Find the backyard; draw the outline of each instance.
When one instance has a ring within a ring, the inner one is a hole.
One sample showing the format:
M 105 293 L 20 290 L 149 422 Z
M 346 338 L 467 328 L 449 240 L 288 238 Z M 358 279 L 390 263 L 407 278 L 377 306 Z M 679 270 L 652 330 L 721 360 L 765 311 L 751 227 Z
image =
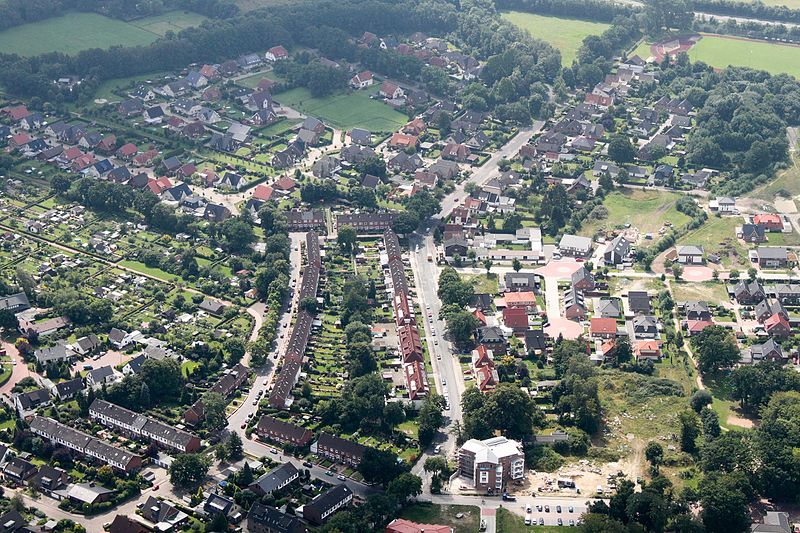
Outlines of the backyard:
M 520 28 L 528 31 L 533 37 L 544 40 L 562 52 L 562 65 L 571 65 L 576 56 L 584 38 L 590 35 L 600 35 L 610 26 L 608 24 L 592 22 L 583 20 L 544 16 L 529 13 L 514 11 L 510 11 L 502 14 L 504 18 Z
M 746 39 L 713 35 L 704 35 L 702 39 L 688 51 L 689 55 L 693 61 L 702 61 L 714 67 L 723 68 L 730 66 L 741 66 L 764 70 L 773 74 L 786 73 L 800 78 L 800 46 L 787 45 Z
M 417 523 L 445 525 L 452 527 L 455 533 L 473 533 L 479 530 L 479 507 L 456 505 L 436 505 L 428 503 L 417 503 L 406 507 L 400 514 L 400 517 Z M 498 529 L 498 531 L 507 531 L 502 529 Z M 457 515 L 463 515 L 458 519 Z
M 305 114 L 312 115 L 337 128 L 347 130 L 357 127 L 368 129 L 374 133 L 394 131 L 407 122 L 408 118 L 403 114 L 393 109 L 379 100 L 374 100 L 369 97 L 376 93 L 378 88 L 373 89 L 342 93 L 320 98 L 312 97 L 310 92 L 304 88 L 297 88 L 275 95 L 275 100 L 281 104 L 297 110 Z
M 727 267 L 748 267 L 747 251 L 736 237 L 736 227 L 744 223 L 740 217 L 721 217 L 711 216 L 702 226 L 679 239 L 678 245 L 694 245 L 703 246 L 706 253 L 715 253 L 720 255 L 722 264 Z M 708 266 L 714 268 L 713 263 Z
M 170 30 L 177 32 L 185 28 L 198 25 L 205 17 L 194 13 L 174 11 L 169 13 L 128 22 L 110 18 L 94 13 L 70 13 L 36 22 L 15 27 L 0 32 L 0 49 L 7 53 L 15 53 L 25 56 L 32 56 L 55 51 L 72 54 L 91 48 L 108 48 L 114 45 L 132 46 L 148 44 L 163 36 Z

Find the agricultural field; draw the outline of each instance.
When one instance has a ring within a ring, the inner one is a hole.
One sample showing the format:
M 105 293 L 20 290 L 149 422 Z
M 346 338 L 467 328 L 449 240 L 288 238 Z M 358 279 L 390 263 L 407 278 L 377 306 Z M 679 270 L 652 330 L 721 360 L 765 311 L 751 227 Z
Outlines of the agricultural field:
M 667 222 L 678 227 L 688 222 L 690 218 L 686 215 L 677 211 L 675 204 L 682 194 L 652 190 L 629 189 L 616 190 L 608 195 L 603 204 L 609 212 L 606 219 L 589 221 L 582 227 L 579 233 L 585 236 L 593 236 L 597 231 L 610 229 L 617 225 L 630 224 L 632 228 L 637 228 L 641 234 L 653 233 L 654 241 L 643 241 L 646 243 L 655 241 L 659 230 Z
M 786 73 L 800 78 L 800 47 L 761 41 L 711 35 L 706 35 L 688 51 L 689 55 L 692 61 L 702 61 L 714 67 L 723 68 L 730 66 L 741 66 L 764 70 L 773 74 Z
M 15 53 L 25 56 L 32 56 L 55 51 L 72 54 L 91 48 L 108 48 L 114 45 L 132 46 L 148 44 L 165 35 L 167 31 L 177 31 L 199 24 L 206 17 L 193 13 L 176 11 L 152 17 L 148 17 L 132 22 L 126 22 L 93 13 L 69 13 L 41 21 L 11 28 L 0 32 L 0 49 L 7 53 Z
M 357 127 L 368 129 L 374 133 L 394 131 L 407 122 L 407 116 L 395 110 L 378 100 L 374 100 L 369 97 L 376 93 L 378 88 L 338 94 L 320 98 L 312 97 L 309 91 L 304 88 L 297 88 L 275 95 L 275 100 L 281 104 L 297 110 L 305 114 L 312 115 L 337 128 L 347 130 Z
M 570 66 L 575 58 L 584 38 L 590 35 L 599 35 L 609 28 L 608 24 L 592 22 L 583 20 L 544 16 L 529 13 L 514 11 L 510 11 L 502 14 L 504 18 L 520 28 L 528 31 L 533 37 L 541 39 L 549 43 L 562 52 L 562 64 Z

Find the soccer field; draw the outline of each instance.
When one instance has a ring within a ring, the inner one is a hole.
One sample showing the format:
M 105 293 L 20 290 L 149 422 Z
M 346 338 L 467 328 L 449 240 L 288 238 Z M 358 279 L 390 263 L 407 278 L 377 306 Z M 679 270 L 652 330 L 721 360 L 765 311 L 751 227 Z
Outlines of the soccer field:
M 752 40 L 704 35 L 702 39 L 688 51 L 689 55 L 693 61 L 702 61 L 714 67 L 723 68 L 730 66 L 741 66 L 764 70 L 773 74 L 788 73 L 800 79 L 800 47 Z
M 355 127 L 365 128 L 373 132 L 389 132 L 394 131 L 407 122 L 408 118 L 403 114 L 393 109 L 379 100 L 370 99 L 369 96 L 377 92 L 377 86 L 369 90 L 361 90 L 319 98 L 314 98 L 306 88 L 297 88 L 274 95 L 274 99 L 281 104 L 292 108 L 303 113 L 320 119 L 327 124 L 345 130 Z
M 523 30 L 527 30 L 533 37 L 546 41 L 561 51 L 563 65 L 571 65 L 576 56 L 584 38 L 590 35 L 599 35 L 609 28 L 609 24 L 590 22 L 582 20 L 537 15 L 529 13 L 515 11 L 503 12 L 501 16 Z
M 131 22 L 126 22 L 93 13 L 71 13 L 37 22 L 14 27 L 0 32 L 0 49 L 5 53 L 15 53 L 25 56 L 34 56 L 44 53 L 56 51 L 72 54 L 91 48 L 108 48 L 114 45 L 132 46 L 148 44 L 165 35 L 167 31 L 177 32 L 185 28 L 198 25 L 206 17 L 190 12 L 175 11 L 152 17 L 148 17 Z

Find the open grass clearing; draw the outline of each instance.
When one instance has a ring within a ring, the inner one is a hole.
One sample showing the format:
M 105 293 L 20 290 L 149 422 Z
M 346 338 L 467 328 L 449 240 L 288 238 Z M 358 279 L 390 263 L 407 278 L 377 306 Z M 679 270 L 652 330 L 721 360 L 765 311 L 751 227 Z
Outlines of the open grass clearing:
M 716 283 L 714 282 L 692 283 L 682 281 L 678 282 L 674 281 L 671 284 L 674 299 L 680 302 L 696 300 L 705 301 L 711 303 L 728 302 L 728 297 L 727 290 L 725 284 L 720 282 Z
M 775 200 L 776 196 L 788 196 L 796 199 L 800 194 L 800 165 L 796 156 L 792 158 L 792 166 L 780 173 L 777 178 L 751 192 L 748 196 L 759 199 L 771 202 Z
M 403 508 L 399 517 L 418 523 L 445 525 L 452 527 L 455 533 L 473 533 L 479 530 L 479 520 L 480 512 L 478 507 L 474 506 L 452 505 L 438 505 L 427 503 L 416 503 Z M 456 518 L 456 514 L 463 514 L 463 518 Z M 506 531 L 498 528 L 498 531 Z
M 128 46 L 147 45 L 161 37 L 170 29 L 174 31 L 199 24 L 205 17 L 194 13 L 176 11 L 152 17 L 147 17 L 131 23 L 107 17 L 94 13 L 69 13 L 37 22 L 22 25 L 0 32 L 0 49 L 7 53 L 16 53 L 26 57 L 56 51 L 68 54 L 75 54 L 83 50 L 94 48 L 106 49 L 116 45 Z
M 608 211 L 608 218 L 590 221 L 584 224 L 579 233 L 585 236 L 592 236 L 600 230 L 607 230 L 628 224 L 639 230 L 641 234 L 652 233 L 655 238 L 651 241 L 643 241 L 645 246 L 656 241 L 658 236 L 658 232 L 668 221 L 675 227 L 679 227 L 687 223 L 691 219 L 676 209 L 675 204 L 682 194 L 655 190 L 643 190 L 626 188 L 614 191 L 607 196 L 603 204 Z
M 740 66 L 769 71 L 773 74 L 786 73 L 800 78 L 800 47 L 769 42 L 714 35 L 704 35 L 702 39 L 688 51 L 691 61 L 702 61 L 714 67 L 723 68 L 730 66 Z
M 527 31 L 534 37 L 546 41 L 560 51 L 562 56 L 562 64 L 566 66 L 571 65 L 576 56 L 584 38 L 590 35 L 599 35 L 609 28 L 608 24 L 576 19 L 537 15 L 530 13 L 515 11 L 502 12 L 502 17 L 518 27 Z
M 714 253 L 720 255 L 722 264 L 727 267 L 747 266 L 748 261 L 746 248 L 736 238 L 736 227 L 743 224 L 743 220 L 738 217 L 723 217 L 711 216 L 703 225 L 679 239 L 677 245 L 694 245 L 703 246 L 706 253 Z M 715 268 L 715 264 L 708 264 L 710 268 Z
M 499 281 L 498 274 L 494 273 L 487 274 L 482 274 L 470 276 L 466 276 L 466 280 L 473 284 L 475 294 L 486 293 L 491 295 L 495 295 L 499 293 Z
M 403 114 L 393 109 L 379 100 L 370 99 L 370 95 L 374 94 L 379 90 L 377 86 L 372 89 L 349 92 L 318 98 L 313 97 L 306 88 L 297 88 L 274 95 L 275 100 L 281 104 L 292 108 L 305 114 L 314 116 L 335 127 L 346 130 L 356 127 L 364 128 L 374 132 L 383 132 L 394 131 L 407 122 L 408 118 Z

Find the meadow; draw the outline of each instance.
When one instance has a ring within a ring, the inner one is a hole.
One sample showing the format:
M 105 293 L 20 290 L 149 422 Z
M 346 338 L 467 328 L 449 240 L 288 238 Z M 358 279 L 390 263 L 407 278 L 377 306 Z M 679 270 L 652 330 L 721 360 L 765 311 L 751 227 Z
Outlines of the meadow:
M 723 68 L 730 66 L 741 66 L 764 70 L 773 74 L 786 73 L 800 78 L 800 47 L 788 45 L 736 38 L 730 38 L 712 35 L 704 35 L 702 39 L 689 50 L 689 56 L 694 61 L 702 61 L 714 67 Z
M 0 32 L 0 50 L 6 53 L 15 53 L 25 56 L 32 56 L 55 51 L 72 54 L 91 48 L 105 49 L 115 45 L 132 46 L 149 44 L 171 31 L 177 32 L 188 27 L 196 26 L 206 18 L 201 15 L 189 12 L 174 11 L 160 15 L 139 19 L 130 23 L 93 13 L 70 13 L 36 22 L 15 27 Z
M 518 27 L 527 31 L 534 37 L 545 41 L 561 51 L 563 65 L 570 65 L 575 58 L 584 38 L 590 35 L 599 35 L 609 28 L 609 24 L 591 22 L 583 20 L 544 16 L 529 13 L 514 11 L 501 13 L 503 17 Z
M 329 125 L 346 130 L 356 127 L 364 128 L 374 132 L 387 132 L 396 130 L 407 122 L 408 118 L 403 114 L 393 109 L 379 100 L 372 100 L 369 95 L 377 93 L 377 86 L 371 90 L 363 90 L 337 94 L 325 97 L 315 98 L 306 88 L 296 88 L 275 95 L 274 99 L 282 105 L 288 106 L 305 114 L 314 116 L 322 120 Z
M 633 227 L 638 228 L 641 234 L 650 233 L 654 234 L 654 241 L 644 241 L 644 245 L 655 242 L 658 238 L 657 231 L 667 222 L 671 222 L 673 226 L 679 227 L 689 221 L 689 217 L 677 211 L 675 204 L 682 194 L 652 190 L 644 190 L 627 188 L 617 190 L 608 195 L 603 204 L 608 211 L 608 217 L 602 220 L 588 221 L 581 227 L 580 235 L 591 236 L 600 229 L 609 229 L 615 225 L 621 225 L 628 223 Z

